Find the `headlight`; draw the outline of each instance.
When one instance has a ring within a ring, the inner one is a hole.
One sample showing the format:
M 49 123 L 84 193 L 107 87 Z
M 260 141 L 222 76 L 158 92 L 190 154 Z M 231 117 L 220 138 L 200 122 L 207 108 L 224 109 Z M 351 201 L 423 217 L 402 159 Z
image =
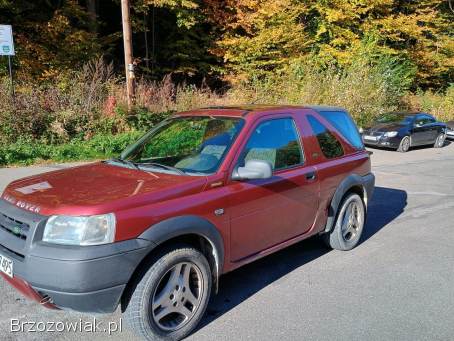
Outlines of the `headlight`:
M 386 137 L 395 137 L 399 134 L 398 133 L 397 131 L 390 131 L 392 132 L 387 132 L 383 135 Z
M 54 216 L 50 217 L 45 226 L 43 237 L 43 241 L 51 243 L 69 245 L 78 245 L 82 246 L 106 244 L 114 242 L 116 221 L 114 213 L 103 215 L 75 217 L 71 216 Z

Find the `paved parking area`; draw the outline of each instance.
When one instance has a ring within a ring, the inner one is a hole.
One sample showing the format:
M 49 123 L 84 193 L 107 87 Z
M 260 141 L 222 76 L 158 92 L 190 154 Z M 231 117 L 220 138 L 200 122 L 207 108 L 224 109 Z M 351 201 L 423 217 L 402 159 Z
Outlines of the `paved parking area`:
M 222 280 L 220 294 L 214 298 L 202 326 L 190 339 L 196 340 L 454 340 L 454 143 L 441 149 L 421 148 L 405 154 L 373 149 L 373 169 L 377 177 L 376 192 L 371 204 L 363 242 L 351 252 L 328 251 L 316 240 L 308 240 L 226 275 Z M 9 333 L 12 318 L 24 321 L 61 321 L 65 322 L 90 321 L 93 317 L 74 313 L 47 310 L 25 300 L 0 280 L 0 340 L 80 340 L 82 336 L 92 339 L 135 340 L 128 330 L 108 337 L 105 333 Z M 0 190 L 13 179 L 53 169 L 54 166 L 6 169 L 0 169 Z M 113 315 L 96 317 L 105 326 L 110 321 L 119 322 L 119 312 Z

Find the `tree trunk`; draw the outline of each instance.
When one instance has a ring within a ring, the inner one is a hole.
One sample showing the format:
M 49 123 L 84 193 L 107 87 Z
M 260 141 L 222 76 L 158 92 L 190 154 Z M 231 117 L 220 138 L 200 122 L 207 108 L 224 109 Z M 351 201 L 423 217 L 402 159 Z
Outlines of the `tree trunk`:
M 96 0 L 87 0 L 87 9 L 89 14 L 91 18 L 93 23 L 93 27 L 92 29 L 95 33 L 97 30 L 97 5 Z

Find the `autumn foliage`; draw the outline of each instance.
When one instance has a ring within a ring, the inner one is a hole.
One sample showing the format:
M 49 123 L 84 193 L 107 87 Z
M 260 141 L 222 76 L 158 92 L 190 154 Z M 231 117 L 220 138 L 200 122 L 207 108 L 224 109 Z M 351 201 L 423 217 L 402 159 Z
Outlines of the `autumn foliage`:
M 416 70 L 415 78 L 418 85 L 436 87 L 453 81 L 454 73 L 454 13 L 449 10 L 447 1 L 441 0 L 400 1 L 396 0 L 327 0 L 304 1 L 280 0 L 232 0 L 216 1 L 207 1 L 209 16 L 221 33 L 213 51 L 223 58 L 225 69 L 233 72 L 238 76 L 280 71 L 286 69 L 293 63 L 307 63 L 308 59 L 316 60 L 320 65 L 334 64 L 344 66 L 352 63 L 366 40 L 376 40 L 375 57 L 394 56 L 403 62 L 413 65 Z
M 334 0 L 131 0 L 134 53 L 138 67 L 136 105 L 127 111 L 124 91 L 122 38 L 119 0 L 0 0 L 0 24 L 12 24 L 17 54 L 13 59 L 15 76 L 16 96 L 12 101 L 5 57 L 0 59 L 0 142 L 6 149 L 0 151 L 0 165 L 39 158 L 64 159 L 69 151 L 62 147 L 60 157 L 53 156 L 50 146 L 77 143 L 76 150 L 87 141 L 96 139 L 96 156 L 103 147 L 104 136 L 113 143 L 112 136 L 127 134 L 109 153 L 116 151 L 138 132 L 145 130 L 171 112 L 204 106 L 247 103 L 340 105 L 348 109 L 359 125 L 366 124 L 383 112 L 395 110 L 425 110 L 444 120 L 454 120 L 454 0 Z M 42 146 L 42 153 L 37 157 L 30 146 L 32 142 Z M 81 151 L 76 158 L 87 157 Z M 21 153 L 30 155 L 21 159 Z
M 221 76 L 225 79 L 234 81 L 289 71 L 292 65 L 314 63 L 322 67 L 334 65 L 344 67 L 353 63 L 366 42 L 376 42 L 372 62 L 384 57 L 392 57 L 415 70 L 412 86 L 433 89 L 446 88 L 454 77 L 454 13 L 449 5 L 449 0 L 423 0 L 413 1 L 391 0 L 131 0 L 136 58 L 145 76 L 158 78 L 171 71 L 203 77 Z M 39 0 L 35 1 L 15 0 L 0 0 L 0 22 L 13 24 L 18 55 L 15 61 L 19 74 L 44 79 L 51 78 L 66 70 L 71 70 L 102 54 L 114 61 L 121 71 L 121 33 L 119 0 Z M 148 48 L 145 52 L 145 32 Z

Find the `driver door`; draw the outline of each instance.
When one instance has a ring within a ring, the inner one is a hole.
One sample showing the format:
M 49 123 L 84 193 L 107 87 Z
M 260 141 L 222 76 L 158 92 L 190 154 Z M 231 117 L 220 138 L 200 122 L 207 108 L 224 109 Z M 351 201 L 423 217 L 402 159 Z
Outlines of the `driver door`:
M 429 139 L 430 132 L 428 128 L 428 126 L 429 120 L 423 115 L 418 115 L 415 120 L 413 129 L 412 138 L 412 145 L 420 145 L 426 143 Z
M 228 185 L 230 206 L 231 228 L 231 261 L 238 261 L 302 234 L 310 229 L 314 222 L 319 203 L 319 183 L 314 167 L 305 165 L 301 139 L 294 118 L 286 116 L 281 118 L 265 119 L 257 123 L 244 146 L 237 162 L 237 166 L 243 166 L 246 160 L 258 159 L 270 162 L 273 167 L 273 176 L 268 179 L 233 181 Z

